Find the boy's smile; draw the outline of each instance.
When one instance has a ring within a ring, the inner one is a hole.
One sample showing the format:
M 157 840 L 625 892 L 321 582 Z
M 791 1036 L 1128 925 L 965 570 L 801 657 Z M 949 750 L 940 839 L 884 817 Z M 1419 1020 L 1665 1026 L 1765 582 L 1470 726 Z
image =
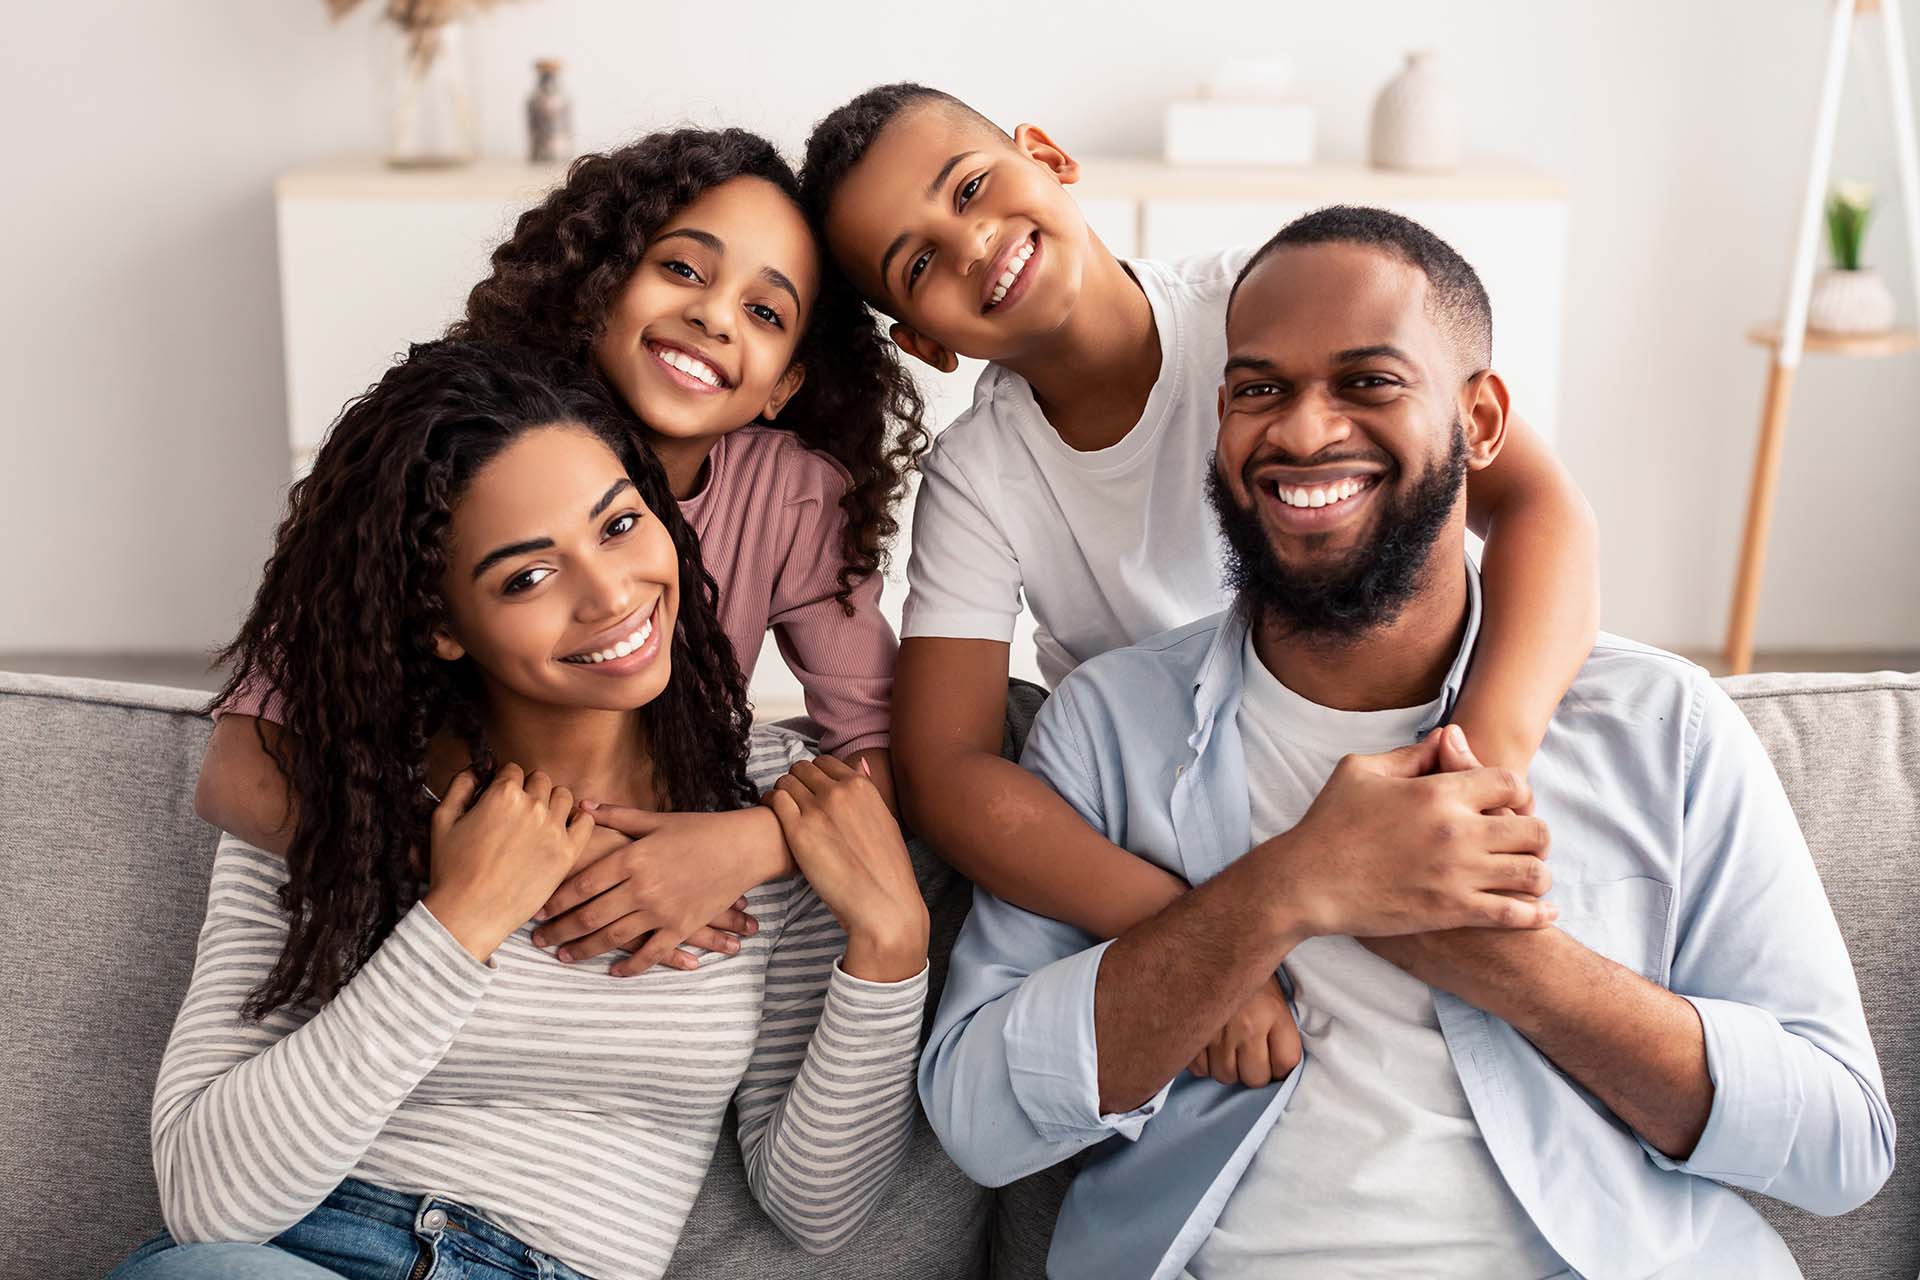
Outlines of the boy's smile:
M 1012 139 L 960 112 L 931 103 L 908 109 L 886 127 L 835 194 L 826 219 L 829 245 L 842 267 L 874 305 L 898 319 L 895 338 L 912 353 L 938 365 L 945 353 L 1001 360 L 1015 358 L 1065 325 L 1079 296 L 1092 233 L 1063 185 L 1078 178 L 1078 165 L 1036 128 L 1023 125 Z

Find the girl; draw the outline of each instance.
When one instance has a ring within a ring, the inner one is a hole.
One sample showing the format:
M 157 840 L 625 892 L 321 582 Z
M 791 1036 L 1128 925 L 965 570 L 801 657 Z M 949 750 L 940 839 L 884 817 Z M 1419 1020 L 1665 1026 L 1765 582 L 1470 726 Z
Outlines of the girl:
M 907 470 L 926 445 L 917 391 L 859 299 L 828 268 L 799 208 L 797 179 L 771 143 L 743 130 L 666 132 L 575 163 L 563 185 L 523 217 L 472 295 L 454 336 L 512 343 L 573 358 L 596 369 L 636 414 L 720 588 L 720 620 L 748 679 L 769 626 L 802 685 L 825 752 L 865 764 L 889 801 L 888 706 L 896 640 L 878 608 L 882 560 Z M 645 817 L 617 809 L 599 812 L 638 839 L 585 885 L 569 884 L 549 907 L 542 943 L 567 944 L 562 959 L 586 959 L 618 946 L 639 950 L 614 970 L 623 977 L 659 962 L 690 967 L 682 942 L 726 950 L 752 925 L 734 901 L 747 888 L 792 869 L 778 841 L 749 839 L 733 815 Z M 225 706 L 202 770 L 196 805 L 209 822 L 270 850 L 285 848 L 287 787 L 270 762 L 279 714 L 271 700 L 248 688 Z
M 636 445 L 623 413 L 560 362 L 477 343 L 422 345 L 344 414 L 291 502 L 252 612 L 232 647 L 230 694 L 249 681 L 270 681 L 283 702 L 275 762 L 289 782 L 296 817 L 284 859 L 228 836 L 218 850 L 196 967 L 155 1091 L 153 1153 L 168 1230 L 122 1264 L 122 1280 L 205 1274 L 382 1276 L 435 1275 L 656 1277 L 665 1269 L 732 1101 L 751 1190 L 773 1220 L 811 1252 L 836 1248 L 869 1212 L 907 1139 L 925 975 L 927 920 L 898 831 L 869 781 L 834 759 L 807 763 L 797 735 L 750 728 L 742 681 L 690 533 L 655 462 Z M 649 810 L 744 810 L 750 822 L 780 829 L 807 878 L 761 885 L 748 898 L 764 925 L 735 961 L 609 985 L 601 965 L 569 971 L 538 955 L 525 923 L 564 876 L 602 851 L 606 837 L 572 802 L 585 792 Z M 824 1205 L 808 1190 L 825 1180 L 848 1189 Z M 779 777 L 768 812 L 753 799 Z

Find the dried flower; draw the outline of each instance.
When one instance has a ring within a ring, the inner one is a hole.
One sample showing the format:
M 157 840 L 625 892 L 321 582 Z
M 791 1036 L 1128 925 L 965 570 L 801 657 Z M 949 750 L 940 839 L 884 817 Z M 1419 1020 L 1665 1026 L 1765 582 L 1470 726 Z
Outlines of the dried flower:
M 447 24 L 475 15 L 504 0 L 385 0 L 385 17 L 405 33 L 408 39 L 408 54 L 418 70 L 423 70 L 433 62 L 439 53 L 441 32 Z M 325 0 L 329 15 L 335 22 L 359 8 L 362 0 Z

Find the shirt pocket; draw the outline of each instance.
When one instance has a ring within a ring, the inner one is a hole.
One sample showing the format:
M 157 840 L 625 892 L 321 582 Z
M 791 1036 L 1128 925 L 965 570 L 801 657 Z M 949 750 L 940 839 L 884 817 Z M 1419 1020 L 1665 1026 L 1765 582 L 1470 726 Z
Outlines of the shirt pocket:
M 1651 877 L 1632 877 L 1613 881 L 1586 883 L 1556 883 L 1549 899 L 1561 907 L 1557 926 L 1589 949 L 1664 987 L 1668 985 L 1671 963 L 1669 940 L 1674 894 L 1673 886 Z

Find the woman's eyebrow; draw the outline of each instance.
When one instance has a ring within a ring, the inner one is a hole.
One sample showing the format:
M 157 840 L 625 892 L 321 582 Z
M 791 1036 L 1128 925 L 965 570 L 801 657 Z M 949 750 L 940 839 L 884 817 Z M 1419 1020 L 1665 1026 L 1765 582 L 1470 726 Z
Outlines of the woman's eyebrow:
M 537 551 L 552 549 L 556 545 L 551 537 L 538 537 L 500 546 L 481 558 L 472 571 L 473 580 L 478 580 L 489 569 L 504 560 Z M 590 519 L 599 517 L 622 491 L 633 488 L 630 479 L 623 477 L 613 483 L 592 508 L 589 514 Z

